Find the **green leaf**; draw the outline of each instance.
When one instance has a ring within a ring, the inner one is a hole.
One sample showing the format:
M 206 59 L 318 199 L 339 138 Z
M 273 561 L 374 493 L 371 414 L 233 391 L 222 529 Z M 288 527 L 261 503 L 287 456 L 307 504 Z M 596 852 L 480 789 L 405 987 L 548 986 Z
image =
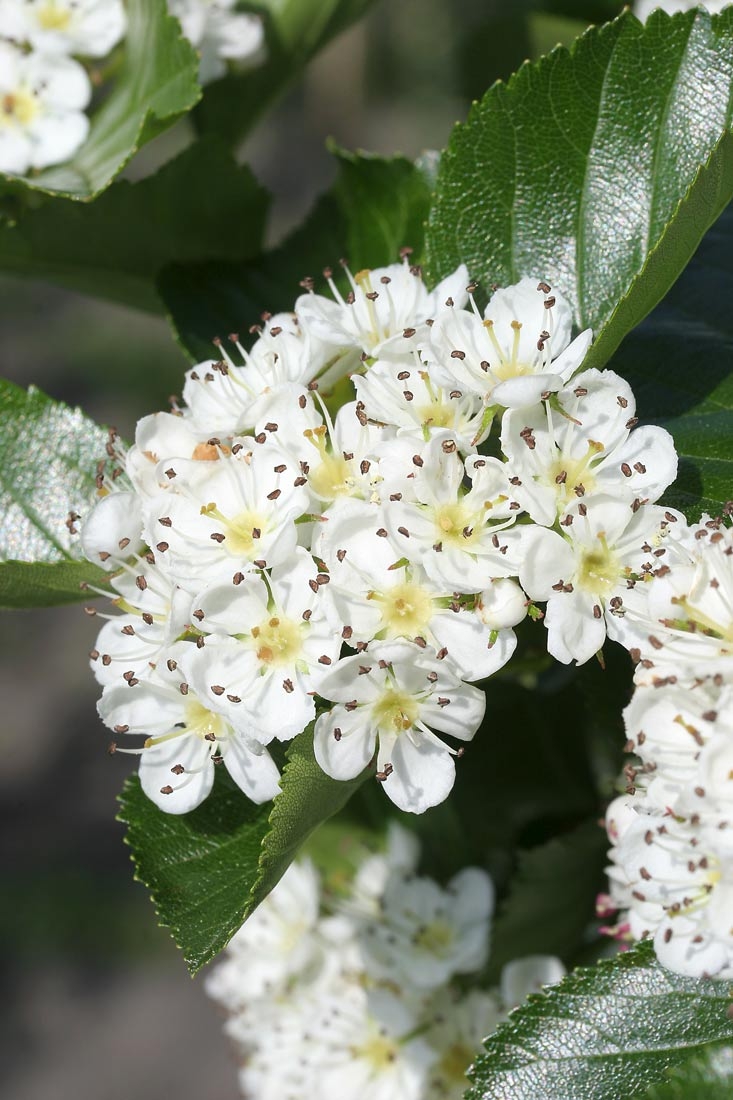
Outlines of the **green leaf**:
M 31 562 L 13 560 L 0 562 L 0 609 L 25 609 L 66 604 L 90 599 L 90 594 L 81 586 L 90 584 L 106 588 L 108 578 L 103 570 L 85 561 Z
M 96 463 L 105 456 L 107 433 L 77 409 L 71 409 L 31 386 L 27 391 L 0 379 L 0 575 L 0 607 L 32 607 L 71 602 L 89 597 L 79 587 L 81 580 L 97 583 L 105 576 L 95 567 L 82 561 L 79 540 L 66 523 L 70 512 L 85 513 L 95 498 Z
M 164 813 L 143 794 L 137 777 L 128 778 L 120 798 L 120 820 L 128 825 L 127 839 L 136 869 L 136 878 L 148 887 L 162 926 L 169 928 L 193 975 L 218 953 L 279 880 L 300 848 L 317 826 L 341 809 L 368 773 L 346 783 L 333 780 L 320 770 L 313 756 L 312 731 L 306 729 L 288 748 L 280 793 L 273 803 L 255 807 L 219 768 L 214 791 L 197 810 L 182 816 Z
M 265 58 L 241 74 L 234 73 L 208 86 L 204 97 L 193 118 L 201 132 L 216 132 L 230 143 L 239 142 L 314 56 L 330 41 L 366 13 L 374 0 L 261 0 L 248 5 L 249 9 L 260 13 L 263 17 L 266 37 Z
M 0 268 L 18 275 L 40 278 L 86 293 L 146 310 L 159 311 L 163 308 L 153 283 L 158 270 L 167 263 L 214 259 L 242 260 L 260 251 L 268 197 L 247 168 L 238 166 L 228 151 L 218 140 L 211 138 L 194 144 L 152 176 L 134 184 L 126 180 L 114 184 L 93 204 L 68 204 L 64 199 L 50 200 L 24 214 L 13 224 L 0 224 Z
M 94 116 L 87 141 L 69 162 L 21 179 L 31 189 L 72 199 L 88 201 L 104 190 L 142 145 L 168 127 L 183 113 L 191 109 L 201 96 L 197 81 L 198 56 L 188 41 L 182 37 L 179 22 L 167 14 L 166 0 L 127 0 L 128 31 L 121 68 L 114 80 L 110 93 Z M 17 186 L 20 177 L 3 177 L 9 185 Z
M 479 1056 L 470 1075 L 475 1087 L 467 1092 L 467 1100 L 593 1100 L 618 1100 L 629 1097 L 663 1079 L 665 1071 L 707 1051 L 709 1044 L 733 1038 L 733 1022 L 727 1013 L 733 991 L 730 983 L 686 978 L 663 969 L 655 960 L 651 943 L 642 943 L 630 951 L 588 969 L 576 970 L 560 983 L 533 997 L 485 1042 L 485 1052 Z
M 733 321 L 728 304 L 733 293 L 733 208 L 728 209 L 707 235 L 696 256 L 663 303 L 625 341 L 611 365 L 633 385 L 639 414 L 644 420 L 664 424 L 673 435 L 681 459 L 678 479 L 665 496 L 665 502 L 684 511 L 690 520 L 698 521 L 702 509 L 716 516 L 733 494 L 733 374 L 731 370 L 731 351 L 733 347 Z
M 593 327 L 597 337 L 585 365 L 603 366 L 625 335 L 661 299 L 683 269 L 707 229 L 733 195 L 733 136 L 729 133 L 733 101 L 733 9 L 717 17 L 693 11 L 672 18 L 658 10 L 644 27 L 628 12 L 603 27 L 589 29 L 568 51 L 560 47 L 535 64 L 526 64 L 505 84 L 494 85 L 455 131 L 443 156 L 427 237 L 428 267 L 433 279 L 443 277 L 462 260 L 485 285 L 510 283 L 525 275 L 547 278 L 571 300 L 579 327 Z
M 492 948 L 489 964 L 490 978 L 496 982 L 505 963 L 526 955 L 545 954 L 558 955 L 568 964 L 582 945 L 583 934 L 594 916 L 594 901 L 605 882 L 603 869 L 607 859 L 608 837 L 594 818 L 567 834 L 520 854 L 517 871 L 511 881 L 509 893 L 500 908 L 492 930 Z
M 733 1048 L 728 1043 L 718 1044 L 710 1044 L 704 1055 L 690 1060 L 684 1067 L 670 1071 L 666 1083 L 653 1086 L 644 1094 L 644 1100 L 721 1100 L 733 1094 Z
M 335 264 L 340 257 L 347 256 L 354 269 L 377 266 L 396 260 L 400 247 L 409 244 L 419 253 L 423 240 L 423 224 L 430 200 L 429 161 L 424 169 L 401 157 L 387 159 L 338 151 L 339 176 L 332 190 L 319 201 L 305 223 L 277 250 L 245 264 L 174 265 L 164 270 L 159 281 L 159 289 L 183 347 L 194 361 L 211 357 L 213 337 L 246 330 L 266 308 L 272 312 L 292 309 L 297 296 L 302 292 L 298 282 L 307 274 L 317 275 L 324 266 Z

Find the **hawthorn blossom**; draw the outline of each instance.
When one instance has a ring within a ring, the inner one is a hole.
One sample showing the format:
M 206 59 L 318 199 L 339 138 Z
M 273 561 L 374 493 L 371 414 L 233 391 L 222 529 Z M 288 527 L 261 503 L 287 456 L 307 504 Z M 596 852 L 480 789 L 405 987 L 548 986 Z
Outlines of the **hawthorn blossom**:
M 429 878 L 392 874 L 385 885 L 378 916 L 365 925 L 363 942 L 369 965 L 377 973 L 397 980 L 399 984 L 409 981 L 421 990 L 434 990 L 448 982 L 453 976 L 480 970 L 486 961 L 489 947 L 489 927 L 494 905 L 493 883 L 487 873 L 478 868 L 464 868 L 442 889 Z
M 730 0 L 635 0 L 633 8 L 634 14 L 644 23 L 653 11 L 660 9 L 671 15 L 699 8 L 703 8 L 713 14 L 719 14 L 730 4 Z
M 145 525 L 150 544 L 155 546 L 175 581 L 194 594 L 207 584 L 228 579 L 239 573 L 278 564 L 291 555 L 297 543 L 296 519 L 305 511 L 308 499 L 302 487 L 304 479 L 282 461 L 281 453 L 263 446 L 248 451 L 240 441 L 227 451 L 216 445 L 220 457 L 206 465 L 212 471 L 206 479 L 201 478 L 200 463 L 173 459 L 165 470 L 166 479 L 174 483 L 173 492 L 162 492 L 147 501 Z
M 484 1039 L 493 1032 L 505 1017 L 498 996 L 475 988 L 461 996 L 455 989 L 441 989 L 429 1007 L 433 1027 L 427 1032 L 427 1039 L 438 1052 L 438 1057 L 430 1069 L 429 1085 L 424 1100 L 463 1100 L 470 1083 L 466 1073 L 482 1047 Z
M 411 265 L 408 250 L 403 250 L 402 262 L 371 270 L 365 269 L 353 275 L 346 264 L 343 269 L 351 289 L 346 297 L 342 295 L 329 268 L 323 274 L 334 298 L 330 299 L 314 292 L 314 280 L 305 280 L 309 291 L 296 300 L 295 309 L 303 328 L 332 349 L 331 359 L 322 377 L 322 385 L 329 385 L 340 376 L 358 367 L 361 357 L 371 360 L 382 358 L 401 359 L 409 355 L 427 329 L 427 323 L 455 304 L 462 305 L 467 299 L 466 286 L 468 274 L 464 264 L 430 291 L 424 285 L 421 268 Z
M 580 367 L 592 340 L 592 331 L 586 330 L 571 342 L 572 310 L 564 296 L 544 282 L 524 277 L 519 283 L 496 291 L 490 300 L 482 317 L 473 301 L 471 311 L 459 308 L 444 311 L 437 317 L 427 340 L 421 349 L 434 381 L 450 390 L 455 389 L 480 396 L 488 411 L 489 424 L 492 409 L 505 407 L 520 408 L 537 404 L 545 394 L 558 391 Z
M 538 526 L 525 530 L 523 545 L 524 559 L 519 571 L 520 583 L 531 598 L 548 602 L 544 621 L 548 631 L 548 652 L 562 663 L 585 662 L 601 649 L 607 633 L 613 638 L 621 631 L 616 622 L 624 618 L 626 593 L 644 582 L 643 556 L 652 551 L 659 531 L 667 524 L 664 510 L 654 505 L 635 506 L 606 494 L 599 494 L 586 503 L 581 500 L 567 508 L 563 521 L 563 534 Z
M 350 501 L 331 511 L 314 544 L 314 552 L 331 563 L 330 593 L 351 644 L 377 639 L 390 641 L 402 638 L 446 652 L 446 660 L 460 678 L 476 680 L 489 676 L 508 661 L 516 646 L 516 636 L 512 628 L 526 616 L 526 602 L 520 588 L 511 580 L 498 581 L 477 596 L 462 598 L 447 585 L 436 582 L 418 565 L 400 557 L 389 539 L 375 529 L 373 509 L 365 509 L 360 501 Z
M 390 800 L 403 810 L 418 813 L 446 799 L 455 779 L 454 751 L 433 732 L 433 728 L 464 741 L 472 738 L 482 720 L 486 701 L 481 691 L 461 682 L 433 651 L 403 642 L 374 644 L 368 651 L 339 661 L 319 682 L 319 694 L 336 704 L 316 720 L 314 750 L 319 765 L 335 779 L 352 779 L 364 770 L 377 753 L 377 776 Z
M 215 584 L 196 595 L 192 617 L 205 636 L 203 645 L 192 655 L 189 665 L 190 682 L 201 699 L 219 707 L 254 740 L 267 745 L 274 737 L 287 741 L 301 732 L 315 717 L 314 695 L 322 673 L 337 662 L 342 643 L 340 631 L 335 627 L 324 582 L 328 580 L 305 550 L 298 548 L 266 577 L 258 572 L 237 576 L 227 584 Z
M 502 421 L 501 446 L 507 460 L 513 495 L 536 523 L 551 527 L 580 496 L 585 501 L 599 493 L 653 504 L 676 478 L 677 456 L 671 436 L 664 429 L 654 426 L 636 427 L 635 400 L 629 385 L 612 371 L 587 370 L 556 394 L 555 399 L 529 408 L 507 410 Z
M 233 724 L 222 710 L 212 706 L 190 690 L 187 673 L 188 661 L 197 652 L 196 645 L 181 641 L 170 648 L 166 664 L 159 664 L 154 675 L 143 681 L 131 677 L 125 685 L 110 684 L 106 686 L 98 706 L 100 717 L 119 736 L 130 734 L 145 737 L 141 749 L 125 749 L 114 743 L 113 750 L 140 754 L 139 774 L 142 789 L 149 798 L 168 813 L 183 814 L 195 808 L 208 796 L 213 784 L 215 763 L 222 762 L 236 783 L 252 801 L 259 803 L 271 800 L 279 791 L 279 772 L 266 749 Z
M 0 41 L 0 171 L 19 176 L 31 169 L 41 169 L 69 159 L 85 141 L 89 128 L 89 121 L 84 111 L 91 97 L 91 86 L 86 72 L 78 62 L 59 54 L 27 53 L 9 42 Z
M 183 33 L 200 52 L 199 80 L 204 85 L 226 74 L 228 61 L 253 63 L 261 52 L 264 42 L 264 31 L 262 19 L 254 14 L 235 11 L 237 0 L 168 0 L 169 11 L 180 20 Z
M 29 44 L 33 49 L 45 54 L 71 54 L 97 58 L 104 57 L 121 39 L 126 32 L 127 21 L 122 0 L 0 0 L 0 26 L 5 37 Z

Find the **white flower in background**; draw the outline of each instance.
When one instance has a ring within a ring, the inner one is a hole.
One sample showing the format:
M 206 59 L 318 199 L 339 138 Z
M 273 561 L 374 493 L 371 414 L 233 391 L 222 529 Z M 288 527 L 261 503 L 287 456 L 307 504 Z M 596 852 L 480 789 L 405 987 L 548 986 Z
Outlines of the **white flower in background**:
M 170 648 L 167 660 L 144 682 L 132 676 L 123 687 L 112 684 L 106 686 L 98 706 L 100 717 L 117 735 L 139 735 L 146 738 L 141 749 L 122 749 L 113 743 L 113 750 L 140 754 L 139 780 L 146 795 L 166 812 L 180 814 L 190 812 L 207 797 L 213 784 L 215 763 L 222 762 L 236 783 L 253 802 L 262 803 L 274 797 L 279 791 L 279 772 L 266 749 L 233 726 L 223 711 L 213 709 L 190 690 L 186 671 L 187 661 L 198 650 L 192 643 L 180 642 Z
M 68 160 L 85 141 L 89 128 L 89 121 L 84 111 L 90 100 L 91 88 L 88 76 L 81 65 L 68 57 L 53 54 L 25 53 L 15 45 L 0 41 L 0 171 L 12 174 L 23 174 L 31 168 L 40 169 Z
M 420 268 L 410 265 L 408 249 L 401 263 L 360 271 L 354 276 L 345 264 L 344 269 L 351 288 L 346 297 L 342 296 L 329 270 L 324 273 L 334 299 L 313 293 L 313 281 L 308 279 L 309 291 L 297 300 L 295 308 L 303 328 L 332 349 L 332 362 L 321 379 L 324 386 L 358 367 L 361 359 L 387 358 L 400 360 L 407 356 L 409 365 L 412 351 L 427 331 L 426 324 L 455 304 L 462 305 L 466 302 L 467 269 L 462 265 L 431 292 L 425 286 Z
M 506 1009 L 510 1010 L 522 1004 L 530 994 L 539 992 L 546 986 L 559 982 L 566 975 L 566 970 L 561 960 L 554 956 L 534 955 L 513 960 L 503 967 L 501 975 L 501 998 Z
M 420 845 L 417 835 L 393 821 L 388 824 L 384 850 L 365 857 L 357 868 L 352 887 L 352 899 L 356 912 L 362 916 L 378 916 L 381 899 L 388 881 L 393 874 L 408 876 L 415 873 L 420 857 Z
M 452 989 L 443 989 L 436 994 L 428 1010 L 434 1023 L 426 1035 L 427 1040 L 438 1052 L 438 1058 L 431 1068 L 429 1085 L 424 1100 L 463 1100 L 469 1085 L 467 1071 L 482 1047 L 483 1040 L 492 1033 L 504 1018 L 504 1013 L 498 999 L 494 994 L 474 989 L 463 995 Z
M 104 57 L 120 40 L 126 31 L 127 21 L 122 0 L 0 0 L 0 27 L 4 36 L 20 43 L 28 43 L 33 49 L 43 53 L 71 54 L 97 58 Z
M 300 977 L 305 977 L 322 963 L 323 944 L 317 934 L 321 897 L 319 875 L 310 860 L 301 860 L 291 864 L 280 881 L 228 944 L 226 957 L 206 978 L 206 990 L 209 995 L 226 1006 L 229 1012 L 241 1011 L 251 1001 L 264 995 L 274 997 L 290 983 Z M 241 981 L 245 972 L 247 981 Z
M 521 585 L 532 599 L 547 601 L 545 624 L 548 630 L 548 652 L 562 663 L 587 661 L 602 648 L 607 632 L 612 637 L 618 636 L 617 619 L 624 620 L 626 593 L 645 581 L 639 564 L 647 553 L 653 554 L 660 529 L 667 523 L 663 510 L 654 505 L 630 506 L 628 502 L 606 494 L 590 498 L 586 504 L 582 499 L 567 509 L 563 521 L 563 534 L 538 526 L 524 529 L 523 558 L 519 573 Z
M 463 741 L 472 739 L 483 718 L 486 700 L 482 692 L 460 681 L 433 651 L 403 642 L 373 644 L 366 652 L 342 659 L 319 682 L 318 693 L 337 704 L 316 721 L 314 751 L 320 767 L 335 779 L 352 779 L 365 769 L 377 752 L 377 776 L 391 800 L 404 811 L 419 813 L 447 798 L 455 779 L 454 751 L 433 732 L 433 728 Z
M 699 8 L 703 8 L 714 14 L 720 13 L 730 4 L 730 0 L 635 0 L 633 8 L 634 13 L 641 21 L 645 21 L 654 10 L 660 9 L 671 15 L 677 13 Z
M 168 0 L 169 11 L 179 19 L 184 34 L 199 51 L 201 58 L 199 76 L 200 82 L 206 84 L 226 74 L 228 62 L 255 62 L 261 53 L 264 43 L 264 27 L 260 16 L 236 11 L 237 0 Z
M 586 502 L 590 497 L 604 493 L 645 503 L 654 503 L 676 478 L 677 456 L 671 436 L 662 428 L 654 426 L 636 427 L 635 400 L 629 385 L 612 371 L 588 370 L 556 394 L 556 401 L 505 412 L 502 423 L 501 445 L 508 462 L 508 473 L 514 496 L 535 522 L 545 526 L 552 526 L 568 507 L 582 497 Z
M 480 970 L 488 956 L 490 922 L 494 906 L 494 890 L 489 874 L 478 868 L 464 868 L 442 889 L 432 879 L 393 873 L 387 881 L 378 917 L 365 923 L 362 941 L 367 958 L 369 971 L 397 981 L 399 986 L 408 983 L 420 990 L 434 990 L 444 985 L 454 976 Z
M 519 283 L 496 291 L 487 305 L 483 319 L 472 301 L 473 311 L 458 308 L 444 311 L 436 319 L 427 341 L 421 348 L 434 381 L 450 390 L 455 388 L 480 396 L 487 407 L 523 408 L 538 403 L 544 394 L 557 391 L 580 367 L 592 340 L 592 331 L 586 330 L 571 342 L 572 310 L 566 299 L 546 283 L 525 277 Z

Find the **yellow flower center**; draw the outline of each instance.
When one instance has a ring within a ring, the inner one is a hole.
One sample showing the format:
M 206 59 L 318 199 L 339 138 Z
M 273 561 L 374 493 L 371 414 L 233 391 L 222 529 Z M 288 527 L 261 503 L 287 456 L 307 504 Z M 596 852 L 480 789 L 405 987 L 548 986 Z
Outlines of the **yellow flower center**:
M 419 706 L 417 701 L 411 694 L 391 688 L 387 688 L 381 697 L 373 706 L 372 710 L 374 718 L 378 727 L 386 732 L 399 734 L 413 727 L 419 715 Z
M 341 457 L 325 455 L 319 465 L 311 469 L 308 475 L 309 484 L 318 497 L 325 500 L 332 500 L 340 496 L 351 495 L 353 488 L 353 476 L 348 462 Z
M 16 125 L 22 127 L 27 127 L 39 113 L 39 106 L 37 96 L 26 88 L 20 87 L 13 92 L 5 94 L 0 101 L 0 126 L 9 126 Z
M 435 512 L 436 537 L 438 542 L 451 544 L 465 549 L 471 546 L 478 538 L 480 534 L 480 523 L 476 523 L 476 518 L 462 502 L 458 501 L 443 505 Z
M 70 9 L 64 4 L 60 5 L 54 0 L 49 0 L 38 9 L 37 16 L 38 24 L 42 29 L 51 30 L 66 30 L 71 22 L 72 16 Z
M 218 540 L 230 555 L 239 557 L 243 556 L 255 560 L 260 557 L 260 538 L 267 528 L 268 524 L 266 519 L 260 514 L 248 509 L 233 517 L 227 517 L 218 509 L 216 503 L 210 503 L 201 507 L 201 514 L 208 515 L 220 521 L 224 538 Z
M 620 575 L 620 570 L 617 557 L 607 546 L 605 539 L 601 538 L 600 544 L 597 548 L 583 552 L 579 568 L 576 575 L 576 581 L 579 586 L 586 591 L 602 595 L 609 593 L 618 582 Z
M 466 1083 L 466 1072 L 476 1053 L 464 1043 L 456 1042 L 446 1050 L 437 1067 L 437 1076 L 448 1081 L 452 1085 L 456 1086 L 460 1083 Z
M 375 1071 L 381 1072 L 387 1069 L 395 1062 L 398 1052 L 398 1044 L 387 1036 L 378 1033 L 369 1037 L 361 1046 L 354 1048 L 354 1055 L 367 1061 Z
M 382 594 L 370 593 L 368 598 L 379 600 L 381 607 L 382 623 L 391 636 L 413 636 L 423 634 L 433 614 L 433 601 L 428 591 L 419 585 L 405 581 Z
M 302 649 L 301 624 L 289 619 L 274 616 L 252 628 L 251 635 L 256 645 L 256 656 L 263 664 L 270 665 L 292 664 L 300 655 Z
M 162 743 L 174 740 L 179 737 L 192 734 L 197 735 L 201 740 L 218 741 L 225 737 L 227 732 L 227 723 L 224 717 L 212 712 L 196 699 L 191 699 L 186 702 L 183 724 L 160 736 L 148 738 L 143 745 L 146 749 Z
M 554 489 L 557 495 L 559 507 L 563 508 L 577 499 L 579 494 L 575 492 L 575 487 L 581 487 L 585 493 L 591 492 L 595 487 L 596 482 L 591 463 L 604 449 L 603 445 L 589 440 L 587 454 L 581 459 L 571 459 L 562 455 L 549 467 L 544 475 L 543 480 Z
M 415 939 L 416 946 L 432 955 L 442 956 L 447 952 L 454 940 L 453 930 L 446 920 L 437 919 L 421 928 Z

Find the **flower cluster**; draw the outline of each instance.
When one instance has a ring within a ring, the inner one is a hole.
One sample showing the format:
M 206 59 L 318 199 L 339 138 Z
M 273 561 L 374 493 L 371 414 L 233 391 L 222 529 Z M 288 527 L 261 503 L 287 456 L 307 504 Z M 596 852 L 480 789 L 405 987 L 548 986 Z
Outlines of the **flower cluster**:
M 327 270 L 332 297 L 319 295 L 310 279 L 292 314 L 265 315 L 249 350 L 233 335 L 233 355 L 218 341 L 218 356 L 188 371 L 183 392 L 185 405 L 141 419 L 130 451 L 111 441 L 112 475 L 99 468 L 100 502 L 84 522 L 82 540 L 87 558 L 109 570 L 120 614 L 108 617 L 91 655 L 103 692 L 99 714 L 117 734 L 142 736 L 141 785 L 161 809 L 182 814 L 210 792 L 215 764 L 223 764 L 250 798 L 262 802 L 278 792 L 278 771 L 267 748 L 275 738 L 286 742 L 314 723 L 315 758 L 330 776 L 346 780 L 372 766 L 387 795 L 403 810 L 419 812 L 445 799 L 455 780 L 455 762 L 482 722 L 486 699 L 476 684 L 507 664 L 517 644 L 514 629 L 526 616 L 543 617 L 532 601 L 545 601 L 548 651 L 561 661 L 586 661 L 599 651 L 607 634 L 623 640 L 634 618 L 643 615 L 649 573 L 646 558 L 674 516 L 654 503 L 676 475 L 676 454 L 670 436 L 659 427 L 637 427 L 631 388 L 613 371 L 579 370 L 590 343 L 589 331 L 572 339 L 570 305 L 544 282 L 528 279 L 494 293 L 482 314 L 462 267 L 430 292 L 407 252 L 400 263 L 354 275 L 344 266 L 345 292 Z M 321 396 L 335 386 L 341 406 Z
M 208 975 L 207 991 L 228 1013 L 226 1028 L 239 1054 L 242 1093 L 267 1100 L 302 1100 L 316 1095 L 327 1100 L 460 1100 L 467 1086 L 465 1074 L 483 1040 L 513 1006 L 535 989 L 564 975 L 562 964 L 552 957 L 533 957 L 508 965 L 503 975 L 501 993 L 470 988 L 487 958 L 494 891 L 488 874 L 474 867 L 461 870 L 444 889 L 431 879 L 415 875 L 419 851 L 415 836 L 393 825 L 385 853 L 363 858 L 348 890 L 335 897 L 322 890 L 318 874 L 308 860 L 293 864 L 277 887 L 231 941 L 225 959 Z
M 179 19 L 184 34 L 200 53 L 199 81 L 204 85 L 226 74 L 228 62 L 253 62 L 261 52 L 264 44 L 264 30 L 261 17 L 255 14 L 236 11 L 237 0 L 168 0 L 169 11 Z
M 86 69 L 75 57 L 101 59 L 120 41 L 126 30 L 126 18 L 122 0 L 0 0 L 0 171 L 16 174 L 60 163 L 70 158 L 85 141 L 90 127 L 86 110 L 93 90 Z
M 639 760 L 627 768 L 629 790 L 608 807 L 607 825 L 612 845 L 611 890 L 616 907 L 627 911 L 619 930 L 635 938 L 652 936 L 661 963 L 682 974 L 733 978 L 733 741 L 733 531 L 726 521 L 703 516 L 698 524 L 688 526 L 682 519 L 669 529 L 665 541 L 650 552 L 658 557 L 647 603 L 647 620 L 637 622 L 635 693 L 625 713 L 629 749 Z

